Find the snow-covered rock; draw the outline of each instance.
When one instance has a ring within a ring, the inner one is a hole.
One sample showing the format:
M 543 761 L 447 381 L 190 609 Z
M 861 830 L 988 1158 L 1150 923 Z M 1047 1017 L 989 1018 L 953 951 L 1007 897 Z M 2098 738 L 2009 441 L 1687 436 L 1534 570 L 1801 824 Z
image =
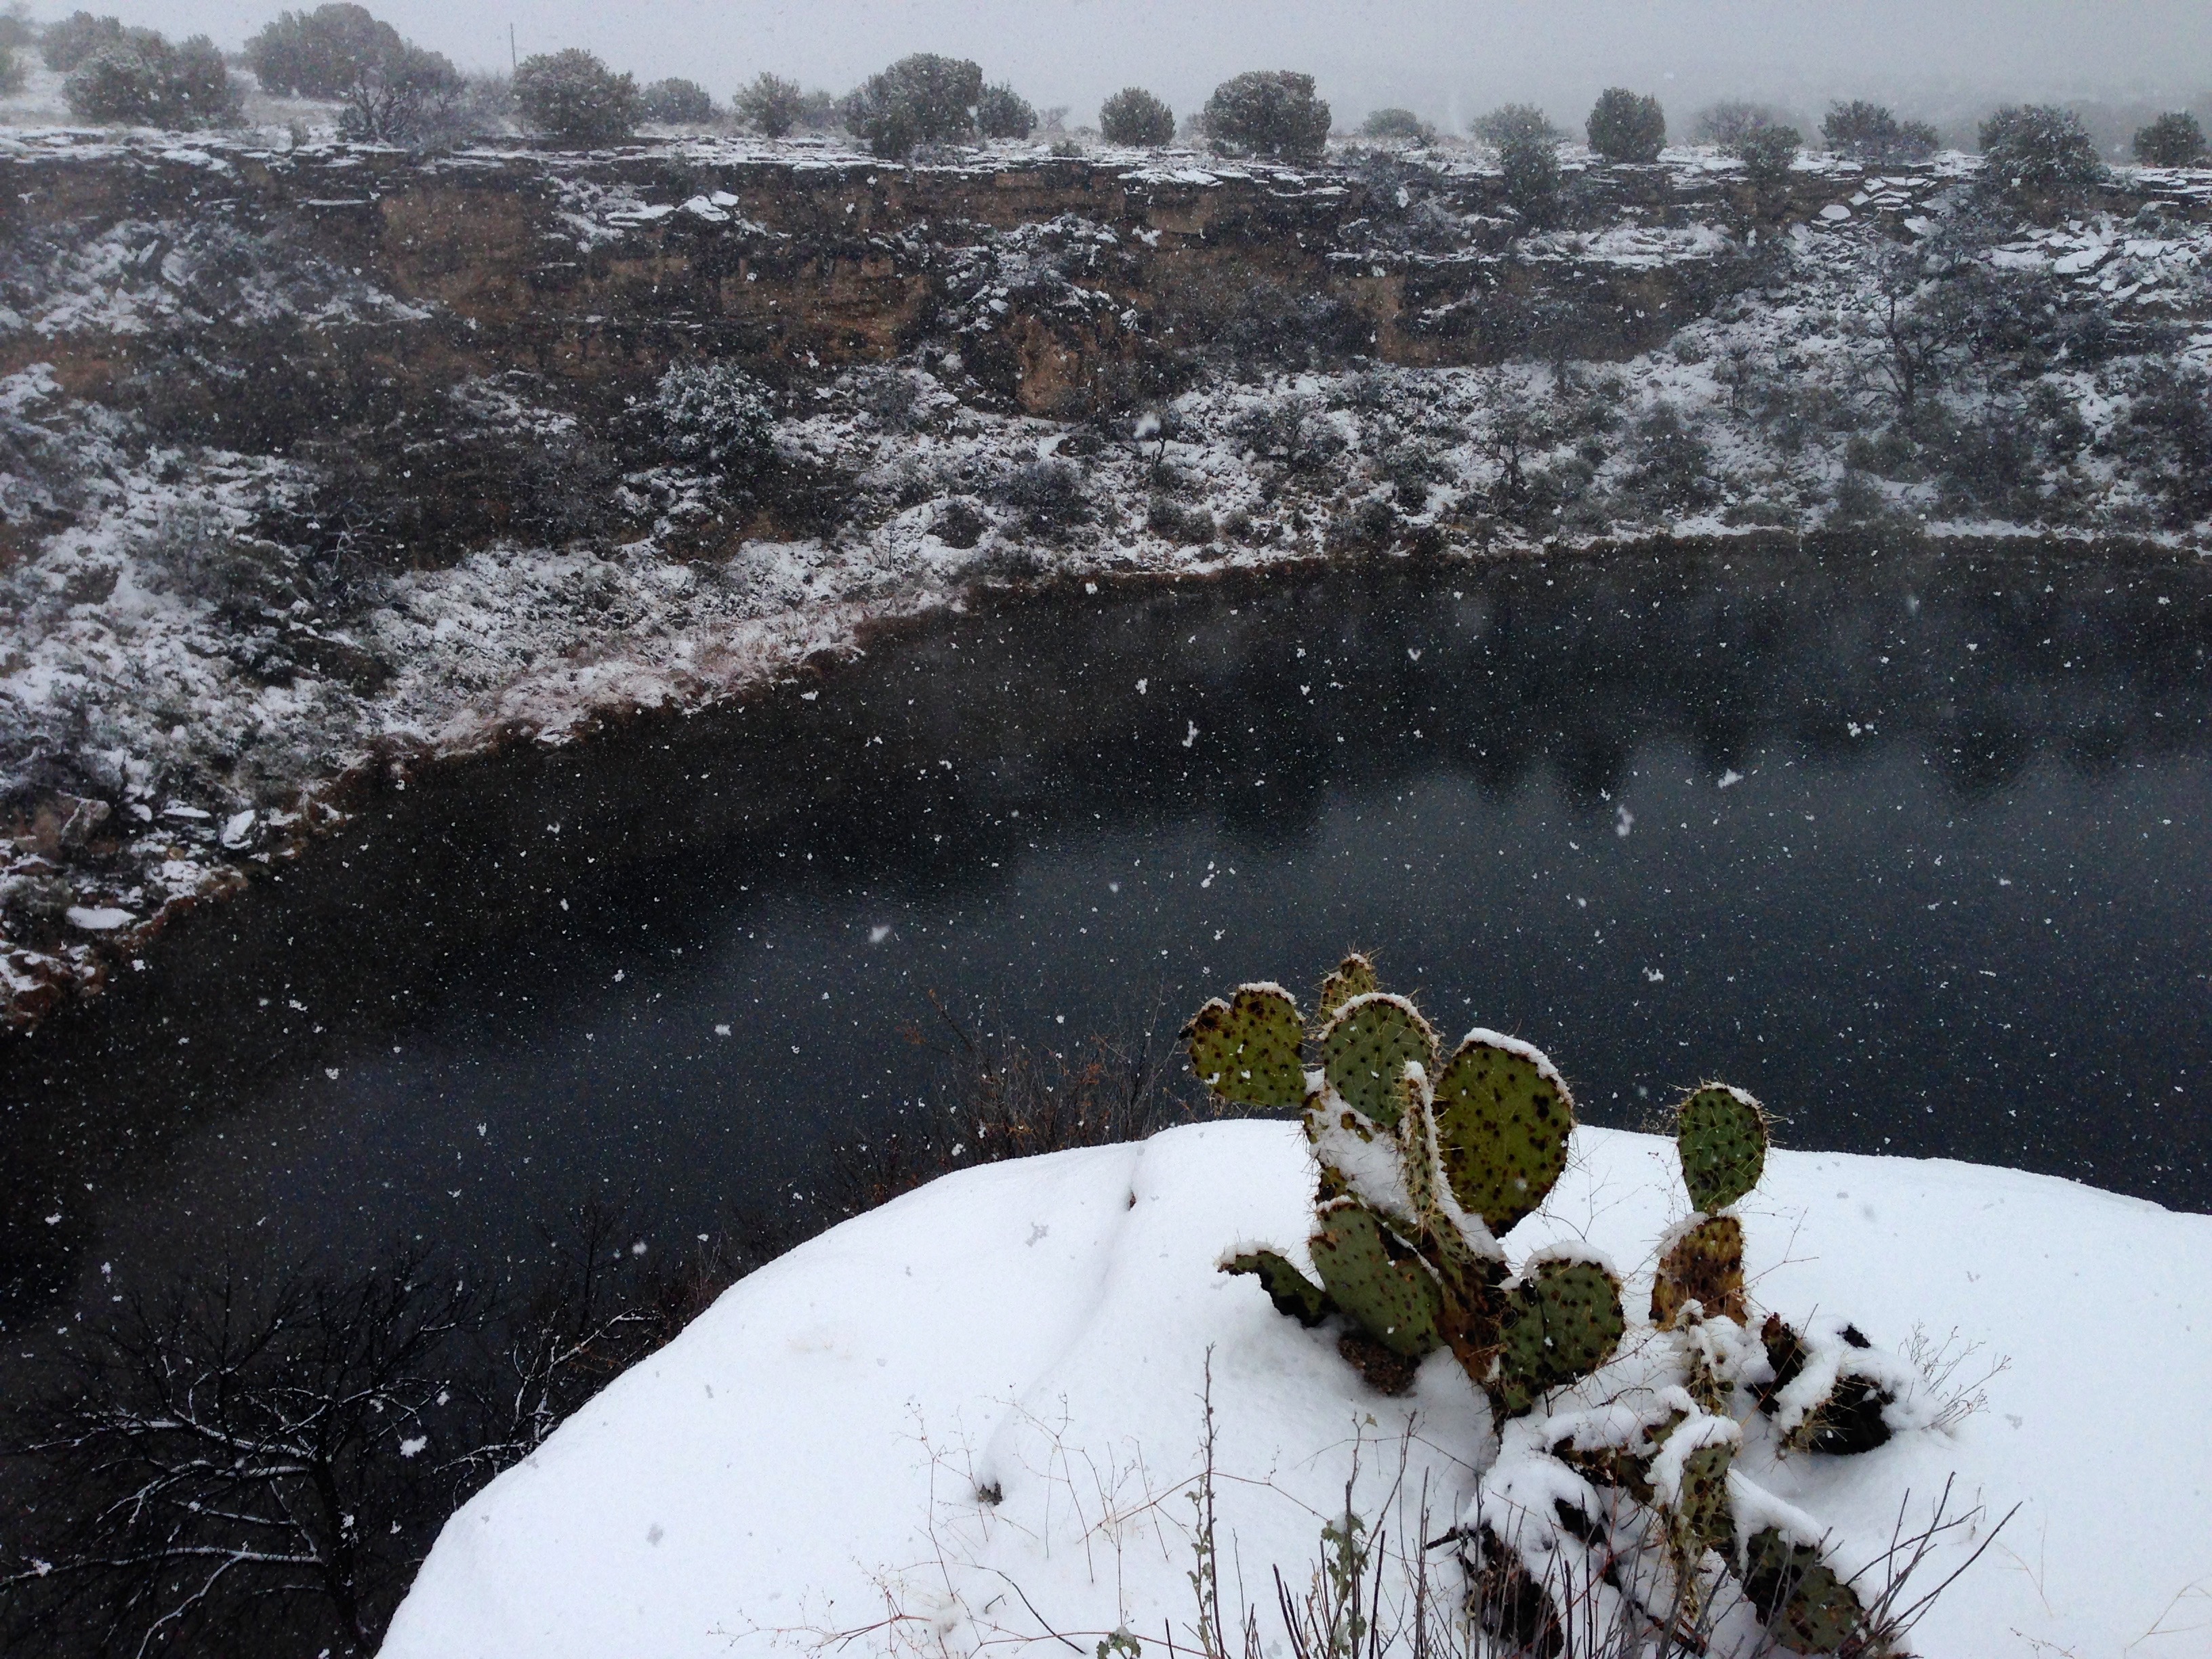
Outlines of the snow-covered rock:
M 1192 1621 L 1192 1526 L 1210 1364 L 1221 1597 L 1230 1620 L 1248 1601 L 1275 1632 L 1273 1567 L 1303 1588 L 1358 1455 L 1357 1509 L 1394 1537 L 1434 1536 L 1449 1526 L 1486 1452 L 1487 1409 L 1447 1355 L 1432 1356 L 1404 1399 L 1373 1395 L 1322 1333 L 1277 1316 L 1255 1281 L 1216 1272 L 1224 1249 L 1252 1238 L 1290 1244 L 1305 1236 L 1311 1166 L 1292 1125 L 1223 1121 L 1116 1146 L 966 1170 L 833 1230 L 735 1286 L 678 1340 L 626 1376 L 450 1520 L 390 1632 L 385 1659 L 725 1655 L 861 1636 L 859 1649 L 973 1652 L 987 1643 L 1092 1650 L 1118 1627 L 1150 1642 Z M 1853 1544 L 1887 1542 L 1903 1503 L 1910 1523 L 1955 1475 L 1952 1509 L 1983 1508 L 1920 1571 L 1932 1589 L 2017 1501 L 2021 1512 L 1918 1626 L 1916 1645 L 1931 1655 L 2197 1656 L 2212 1609 L 2212 1221 L 2049 1178 L 1973 1165 L 1779 1152 L 1745 1210 L 1754 1298 L 1794 1318 L 1842 1314 L 1930 1369 L 1980 1343 L 1951 1387 L 2007 1358 L 1979 1408 L 1859 1457 L 1775 1459 L 1755 1421 L 1743 1455 L 1766 1489 Z M 1516 1259 L 1553 1242 L 1585 1240 L 1632 1268 L 1631 1307 L 1647 1296 L 1652 1247 L 1680 1206 L 1670 1142 L 1587 1128 L 1549 1205 L 1509 1238 Z

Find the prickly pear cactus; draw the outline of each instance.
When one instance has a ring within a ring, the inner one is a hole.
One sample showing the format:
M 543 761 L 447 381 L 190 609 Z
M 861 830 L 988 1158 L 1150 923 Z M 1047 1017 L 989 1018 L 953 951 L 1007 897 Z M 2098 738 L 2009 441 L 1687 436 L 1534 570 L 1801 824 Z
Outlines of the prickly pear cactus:
M 1730 1418 L 1699 1413 L 1684 1419 L 1668 1432 L 1658 1454 L 1651 1460 L 1649 1476 L 1653 1506 L 1667 1524 L 1670 1550 L 1682 1566 L 1697 1561 L 1706 1549 L 1726 1549 L 1732 1544 L 1735 1528 L 1728 1493 L 1728 1475 L 1741 1441 L 1741 1428 Z
M 1734 1214 L 1703 1217 L 1685 1229 L 1662 1255 L 1654 1279 L 1650 1310 L 1651 1322 L 1663 1328 L 1671 1328 L 1686 1304 L 1698 1304 L 1707 1318 L 1723 1317 L 1741 1322 L 1747 1316 L 1743 1256 L 1744 1237 L 1741 1221 Z
M 1410 1061 L 1433 1073 L 1437 1060 L 1437 1042 L 1433 1030 L 1408 1000 L 1385 993 L 1370 992 L 1346 1000 L 1329 1021 L 1321 1037 L 1322 1065 L 1329 1085 L 1345 1102 L 1381 1127 L 1395 1127 L 1401 1114 L 1407 1066 Z
M 1590 1261 L 1553 1259 L 1542 1262 L 1511 1291 L 1500 1338 L 1493 1391 L 1510 1413 L 1526 1413 L 1544 1391 L 1589 1376 L 1612 1357 L 1625 1330 L 1619 1280 L 1602 1265 Z
M 1334 1308 L 1325 1289 L 1314 1284 L 1283 1256 L 1273 1251 L 1261 1250 L 1235 1255 L 1221 1263 L 1223 1272 L 1258 1278 L 1277 1310 L 1309 1328 L 1320 1324 Z
M 1391 1250 L 1392 1240 L 1373 1212 L 1353 1200 L 1342 1199 L 1323 1207 L 1308 1249 L 1330 1301 L 1374 1340 L 1404 1358 L 1419 1358 L 1441 1346 L 1442 1298 L 1434 1273 L 1408 1250 L 1401 1255 Z
M 1565 1249 L 1542 1251 L 1511 1278 L 1503 1236 L 1543 1203 L 1565 1170 L 1575 1115 L 1571 1093 L 1545 1055 L 1515 1039 L 1478 1029 L 1440 1064 L 1437 1036 L 1410 1000 L 1381 992 L 1371 963 L 1354 954 L 1324 980 L 1310 1037 L 1289 994 L 1273 984 L 1247 985 L 1201 1009 L 1184 1034 L 1199 1074 L 1225 1103 L 1303 1112 L 1320 1176 L 1315 1229 L 1307 1243 L 1318 1285 L 1274 1250 L 1243 1250 L 1221 1266 L 1258 1279 L 1277 1310 L 1308 1327 L 1334 1323 L 1340 1352 L 1379 1390 L 1401 1391 L 1424 1357 L 1445 1346 L 1489 1398 L 1498 1450 L 1480 1482 L 1493 1510 L 1474 1506 L 1460 1533 L 1486 1630 L 1528 1632 L 1534 1651 L 1560 1652 L 1565 1614 L 1546 1586 L 1571 1580 L 1633 1604 L 1655 1629 L 1732 1607 L 1762 1626 L 1753 1639 L 1803 1654 L 1887 1655 L 1893 1650 L 1796 1519 L 1787 1529 L 1737 1518 L 1777 1512 L 1735 1466 L 1744 1397 L 1771 1419 L 1771 1442 L 1786 1453 L 1858 1452 L 1926 1418 L 1911 1367 L 1874 1350 L 1855 1328 L 1831 1318 L 1800 1332 L 1770 1316 L 1754 1337 L 1744 1267 L 1745 1225 L 1730 1210 L 1761 1178 L 1768 1146 L 1767 1119 L 1755 1099 L 1722 1085 L 1692 1090 L 1676 1110 L 1677 1152 L 1692 1212 L 1658 1249 L 1645 1338 L 1616 1364 L 1626 1330 L 1619 1278 L 1602 1263 Z M 1526 1533 L 1503 1534 L 1487 1516 L 1516 1515 Z
M 1756 1533 L 1745 1546 L 1741 1575 L 1745 1596 L 1759 1613 L 1770 1637 L 1790 1651 L 1803 1655 L 1837 1655 L 1865 1633 L 1867 1613 L 1854 1589 L 1827 1564 L 1816 1547 L 1788 1538 L 1778 1528 L 1769 1528 Z
M 1241 987 L 1229 1001 L 1209 1000 L 1182 1032 L 1198 1075 L 1218 1096 L 1232 1103 L 1285 1110 L 1295 1109 L 1304 1102 L 1303 1024 L 1292 998 L 1279 986 L 1257 984 Z
M 1318 1018 L 1323 1024 L 1334 1017 L 1344 1003 L 1355 997 L 1373 993 L 1378 988 L 1378 976 L 1370 961 L 1359 952 L 1347 953 L 1337 968 L 1322 979 L 1318 1002 Z
M 1482 1219 L 1493 1234 L 1503 1234 L 1540 1205 L 1565 1169 L 1574 1120 L 1572 1100 L 1563 1080 L 1539 1050 L 1495 1032 L 1477 1030 L 1462 1041 L 1436 1081 L 1432 1111 L 1443 1170 L 1460 1207 Z
M 1693 1208 L 1707 1216 L 1735 1204 L 1756 1185 L 1762 1173 L 1769 1139 L 1766 1118 L 1759 1103 L 1749 1095 L 1726 1085 L 1709 1085 L 1691 1093 L 1677 1110 L 1676 1139 L 1683 1177 Z

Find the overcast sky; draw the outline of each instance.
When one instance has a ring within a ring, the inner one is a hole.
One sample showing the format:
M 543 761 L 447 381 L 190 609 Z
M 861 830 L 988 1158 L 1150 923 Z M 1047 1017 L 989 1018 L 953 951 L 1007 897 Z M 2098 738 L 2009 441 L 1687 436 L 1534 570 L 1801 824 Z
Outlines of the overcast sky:
M 2212 90 L 2212 0 L 371 0 L 371 10 L 466 68 L 506 67 L 510 24 L 520 54 L 580 45 L 645 79 L 682 74 L 721 97 L 763 68 L 841 92 L 893 58 L 922 49 L 973 58 L 1041 106 L 1066 104 L 1086 121 L 1103 95 L 1125 84 L 1146 84 L 1185 111 L 1225 76 L 1249 68 L 1294 68 L 1314 73 L 1343 121 L 1384 104 L 1408 104 L 1432 118 L 1456 121 L 1510 99 L 1533 99 L 1571 118 L 1607 83 L 1653 91 L 1682 112 L 1725 94 L 1781 98 L 1815 114 L 1828 97 L 1869 91 L 1946 110 L 2003 99 L 2088 97 L 2181 104 Z M 33 0 L 44 17 L 85 5 L 176 35 L 204 32 L 233 47 L 281 9 L 266 0 Z

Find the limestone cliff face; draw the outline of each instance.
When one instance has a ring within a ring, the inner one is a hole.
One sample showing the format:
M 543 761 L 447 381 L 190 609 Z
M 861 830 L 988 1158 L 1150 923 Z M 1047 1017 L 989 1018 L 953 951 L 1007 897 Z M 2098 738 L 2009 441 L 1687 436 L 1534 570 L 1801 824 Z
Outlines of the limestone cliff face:
M 775 159 L 689 147 L 586 158 L 517 151 L 417 161 L 394 153 L 331 149 L 294 154 L 20 145 L 9 162 L 4 228 L 17 255 L 124 234 L 138 281 L 159 288 L 181 227 L 214 222 L 357 276 L 416 313 L 389 318 L 388 371 L 410 384 L 522 368 L 567 382 L 581 397 L 631 387 L 681 353 L 730 355 L 798 377 L 898 356 L 937 331 L 956 335 L 982 388 L 1030 413 L 1077 416 L 1125 394 L 1131 381 L 1255 309 L 1328 312 L 1322 352 L 1425 366 L 1484 362 L 1537 345 L 1584 358 L 1620 358 L 1662 339 L 1741 279 L 1744 247 L 1697 227 L 1778 226 L 1817 213 L 1840 185 L 1816 173 L 1764 200 L 1722 175 L 1626 167 L 1586 179 L 1570 204 L 1571 226 L 1599 234 L 1589 251 L 1517 252 L 1494 178 L 1394 167 L 1360 173 L 1122 166 L 1055 160 L 992 167 L 896 168 L 848 159 Z M 0 372 L 47 361 L 72 394 L 92 394 L 173 344 L 162 331 L 102 330 L 91 319 L 0 335 Z M 216 308 L 198 325 L 216 334 L 268 319 Z M 1607 246 L 1605 232 L 1639 234 L 1649 246 Z M 1084 258 L 1063 258 L 1070 234 L 1084 240 Z

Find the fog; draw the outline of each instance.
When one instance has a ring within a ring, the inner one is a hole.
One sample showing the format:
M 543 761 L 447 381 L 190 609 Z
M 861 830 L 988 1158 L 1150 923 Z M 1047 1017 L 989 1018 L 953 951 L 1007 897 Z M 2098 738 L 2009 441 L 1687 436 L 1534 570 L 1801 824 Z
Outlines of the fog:
M 374 0 L 373 11 L 467 68 L 504 67 L 519 54 L 582 45 L 642 78 L 685 75 L 721 97 L 763 68 L 840 92 L 893 58 L 921 49 L 969 56 L 1042 106 L 1068 106 L 1072 123 L 1092 119 L 1100 98 L 1124 84 L 1145 84 L 1186 111 L 1224 76 L 1250 67 L 1295 68 L 1314 72 L 1342 123 L 1385 104 L 1403 104 L 1450 126 L 1506 99 L 1533 100 L 1571 119 L 1607 83 L 1656 92 L 1679 119 L 1717 96 L 1759 97 L 1815 117 L 1831 97 L 1875 94 L 1954 127 L 1999 100 L 2037 99 L 2129 106 L 2201 102 L 2212 87 L 2212 6 L 2204 0 L 1877 0 L 1824 4 L 1802 0 L 516 0 L 502 6 L 434 0 Z M 177 34 L 204 32 L 233 47 L 280 9 L 271 0 L 110 0 L 118 15 Z M 72 8 L 46 0 L 33 9 L 49 18 Z

